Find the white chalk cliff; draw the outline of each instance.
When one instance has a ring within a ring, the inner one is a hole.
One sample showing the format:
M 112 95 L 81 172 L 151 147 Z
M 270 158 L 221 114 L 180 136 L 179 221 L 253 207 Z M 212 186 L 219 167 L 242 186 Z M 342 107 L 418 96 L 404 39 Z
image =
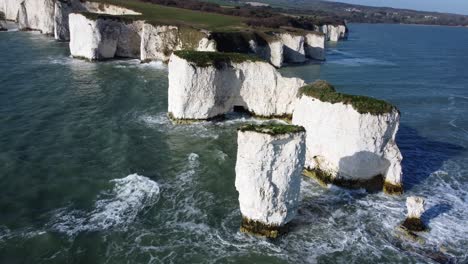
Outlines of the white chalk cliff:
M 1 5 L 2 7 L 2 11 L 5 15 L 5 19 L 7 20 L 16 21 L 18 14 L 19 9 L 21 4 L 24 0 L 1 0 L 0 6 Z
M 53 35 L 54 33 L 54 24 L 55 2 L 54 0 L 25 0 L 21 3 L 18 14 L 18 26 L 20 30 L 37 30 L 44 34 Z
M 70 51 L 73 57 L 85 58 L 91 60 L 108 59 L 114 57 L 117 49 L 117 45 L 121 28 L 121 24 L 119 20 L 112 18 L 105 18 L 91 19 L 82 14 L 77 14 L 73 13 L 69 15 L 70 29 Z
M 309 33 L 305 35 L 305 53 L 306 57 L 311 59 L 318 60 L 325 60 L 325 36 L 324 34 L 314 33 Z
M 347 29 L 345 25 L 333 25 L 329 24 L 327 25 L 323 25 L 323 26 L 319 28 L 321 32 L 325 34 L 326 36 L 326 40 L 329 41 L 336 42 L 347 37 Z
M 243 217 L 270 226 L 282 226 L 292 220 L 296 214 L 299 203 L 301 179 L 301 174 L 304 165 L 305 145 L 305 137 L 304 132 L 299 132 L 275 135 L 268 134 L 254 131 L 238 131 L 238 146 L 236 168 L 236 176 L 235 185 L 239 195 L 240 209 Z
M 242 62 L 214 63 L 210 65 L 199 66 L 195 63 L 173 54 L 169 63 L 169 86 L 168 111 L 174 119 L 207 119 L 233 111 L 233 106 L 240 106 L 253 113 L 260 116 L 279 116 L 291 114 L 297 99 L 298 89 L 304 84 L 303 80 L 296 78 L 285 78 L 270 64 L 262 61 L 246 60 Z
M 395 109 L 384 113 L 361 113 L 356 110 L 353 105 L 340 102 L 332 103 L 320 100 L 304 93 L 297 104 L 293 114 L 293 124 L 305 127 L 307 136 L 306 168 L 322 172 L 334 179 L 357 181 L 366 181 L 380 175 L 384 177 L 387 184 L 402 186 L 402 170 L 401 166 L 402 156 L 395 141 L 395 137 L 399 126 L 400 113 Z
M 304 46 L 305 42 L 305 37 L 301 35 L 298 35 L 290 33 L 282 33 L 278 35 L 283 45 L 284 51 L 284 61 L 292 63 L 302 63 L 306 61 L 305 50 Z
M 154 25 L 145 23 L 142 30 L 141 49 L 141 55 L 140 59 L 143 61 L 154 60 L 168 61 L 173 51 L 181 50 L 185 48 L 201 51 L 216 51 L 216 45 L 214 41 L 208 39 L 208 33 L 207 32 L 194 29 L 185 28 L 183 29 L 177 26 L 161 25 Z

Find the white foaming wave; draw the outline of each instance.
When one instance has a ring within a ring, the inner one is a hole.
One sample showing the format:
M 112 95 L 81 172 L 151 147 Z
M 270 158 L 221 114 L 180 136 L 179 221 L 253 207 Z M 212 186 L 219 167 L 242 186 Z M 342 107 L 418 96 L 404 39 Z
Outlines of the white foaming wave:
M 89 213 L 78 211 L 67 212 L 66 208 L 59 210 L 55 220 L 52 224 L 52 229 L 65 233 L 71 236 L 84 231 L 95 231 L 104 230 L 115 227 L 125 228 L 129 224 L 135 221 L 138 214 L 146 208 L 152 206 L 158 201 L 160 190 L 159 185 L 155 182 L 146 177 L 135 174 L 131 174 L 124 178 L 109 181 L 115 185 L 110 193 L 103 193 L 102 196 L 109 196 L 108 198 L 102 199 L 95 202 L 95 209 Z
M 167 113 L 161 113 L 157 115 L 149 115 L 145 114 L 136 119 L 143 123 L 147 126 L 157 129 L 158 131 L 166 133 L 167 132 L 184 134 L 182 135 L 186 136 L 191 136 L 203 138 L 219 139 L 219 134 L 209 127 L 213 125 L 213 123 L 208 121 L 203 121 L 197 122 L 190 124 L 173 124 L 167 116 Z
M 453 252 L 457 255 L 461 255 L 461 258 L 468 259 L 468 253 L 465 248 L 468 248 L 468 226 L 465 224 L 468 223 L 468 184 L 457 181 L 453 175 L 447 177 L 449 174 L 444 170 L 440 170 L 433 173 L 432 177 L 436 177 L 436 181 L 431 187 L 431 189 L 424 190 L 421 195 L 427 199 L 427 211 L 433 210 L 439 212 L 435 212 L 431 219 L 428 219 L 429 232 L 420 235 L 424 238 L 427 244 L 437 248 L 441 248 L 445 251 Z M 460 173 L 466 175 L 467 171 L 457 169 Z M 455 166 L 455 164 L 448 164 L 445 166 Z
M 132 68 L 151 69 L 163 70 L 167 69 L 166 65 L 163 62 L 159 61 L 144 62 L 144 63 L 137 59 L 132 59 L 128 60 L 116 60 L 107 62 L 105 63 L 111 64 L 116 68 Z
M 377 59 L 371 58 L 343 58 L 345 59 L 330 60 L 329 63 L 337 64 L 354 67 L 371 65 L 388 66 L 396 66 L 396 64 L 392 62 Z

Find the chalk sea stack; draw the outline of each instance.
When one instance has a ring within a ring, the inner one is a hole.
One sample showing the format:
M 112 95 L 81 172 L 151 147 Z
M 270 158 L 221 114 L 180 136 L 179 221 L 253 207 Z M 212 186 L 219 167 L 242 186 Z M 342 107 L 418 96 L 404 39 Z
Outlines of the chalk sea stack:
M 299 94 L 300 98 L 294 110 L 292 122 L 296 125 L 303 126 L 306 130 L 307 137 L 306 170 L 306 174 L 314 177 L 327 184 L 332 184 L 352 188 L 365 188 L 371 191 L 381 190 L 387 185 L 393 186 L 393 193 L 402 193 L 402 171 L 401 166 L 402 156 L 395 141 L 395 137 L 398 129 L 400 116 L 399 111 L 392 105 L 387 102 L 363 96 L 348 95 L 337 92 L 333 86 L 323 80 L 300 88 Z
M 402 222 L 402 227 L 407 230 L 410 231 L 417 232 L 426 231 L 427 229 L 426 225 L 422 222 L 421 217 L 422 215 L 425 211 L 425 202 L 424 198 L 420 197 L 408 197 L 406 201 L 407 211 L 407 217 L 403 223 Z
M 262 125 L 246 125 L 239 128 L 238 133 L 238 147 L 235 185 L 239 195 L 239 200 L 242 219 L 241 231 L 271 238 L 275 238 L 285 230 L 285 225 L 294 218 L 298 208 L 300 195 L 301 175 L 305 160 L 305 132 L 303 127 L 271 123 Z
M 234 107 L 243 108 L 254 115 L 268 118 L 277 117 L 291 117 L 297 97 L 298 89 L 304 85 L 304 81 L 297 78 L 285 78 L 270 64 L 257 57 L 243 54 L 233 53 L 186 51 L 177 51 L 171 57 L 169 64 L 169 72 L 168 111 L 173 121 L 196 120 L 204 120 L 219 116 L 233 111 Z

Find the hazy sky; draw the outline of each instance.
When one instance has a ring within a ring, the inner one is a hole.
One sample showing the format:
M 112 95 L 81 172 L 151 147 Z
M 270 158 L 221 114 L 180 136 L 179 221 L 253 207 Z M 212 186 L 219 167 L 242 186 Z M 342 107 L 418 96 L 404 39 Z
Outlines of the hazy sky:
M 464 14 L 468 15 L 468 0 L 330 0 L 332 1 L 348 3 L 357 4 L 376 6 L 384 6 L 400 8 L 406 8 L 410 9 L 430 11 L 445 12 L 453 13 Z

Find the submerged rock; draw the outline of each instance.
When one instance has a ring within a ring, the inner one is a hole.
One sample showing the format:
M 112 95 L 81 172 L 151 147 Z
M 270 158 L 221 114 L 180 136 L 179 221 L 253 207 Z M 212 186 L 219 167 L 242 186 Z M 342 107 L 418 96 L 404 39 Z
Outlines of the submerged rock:
M 334 87 L 323 81 L 319 81 L 300 89 L 300 99 L 295 107 L 292 120 L 293 124 L 305 127 L 307 134 L 307 140 L 306 169 L 312 171 L 314 176 L 325 182 L 352 188 L 364 187 L 370 190 L 382 190 L 382 183 L 394 186 L 398 193 L 402 192 L 402 170 L 401 166 L 402 156 L 395 141 L 395 137 L 398 129 L 400 116 L 399 111 L 393 106 L 383 101 L 367 97 L 342 94 L 335 91 Z
M 173 119 L 182 120 L 192 119 L 197 120 L 209 119 L 233 111 L 234 107 L 242 108 L 258 116 L 269 117 L 288 116 L 292 114 L 297 97 L 298 89 L 305 84 L 303 80 L 296 78 L 285 78 L 270 64 L 256 57 L 241 54 L 210 52 L 180 51 L 172 55 L 169 64 L 169 107 L 168 111 Z
M 305 133 L 302 127 L 286 125 L 269 124 L 267 125 L 248 125 L 240 128 L 238 134 L 238 145 L 235 186 L 239 194 L 239 203 L 243 219 L 241 231 L 272 238 L 276 238 L 283 229 L 285 225 L 295 217 L 299 205 L 301 176 L 301 172 L 304 165 L 305 155 Z
M 422 214 L 425 212 L 425 200 L 421 197 L 417 197 L 411 196 L 413 197 L 408 197 L 406 201 L 407 211 L 407 217 L 403 223 L 402 222 L 402 227 L 407 230 L 409 231 L 418 232 L 427 230 L 427 228 L 421 219 Z

